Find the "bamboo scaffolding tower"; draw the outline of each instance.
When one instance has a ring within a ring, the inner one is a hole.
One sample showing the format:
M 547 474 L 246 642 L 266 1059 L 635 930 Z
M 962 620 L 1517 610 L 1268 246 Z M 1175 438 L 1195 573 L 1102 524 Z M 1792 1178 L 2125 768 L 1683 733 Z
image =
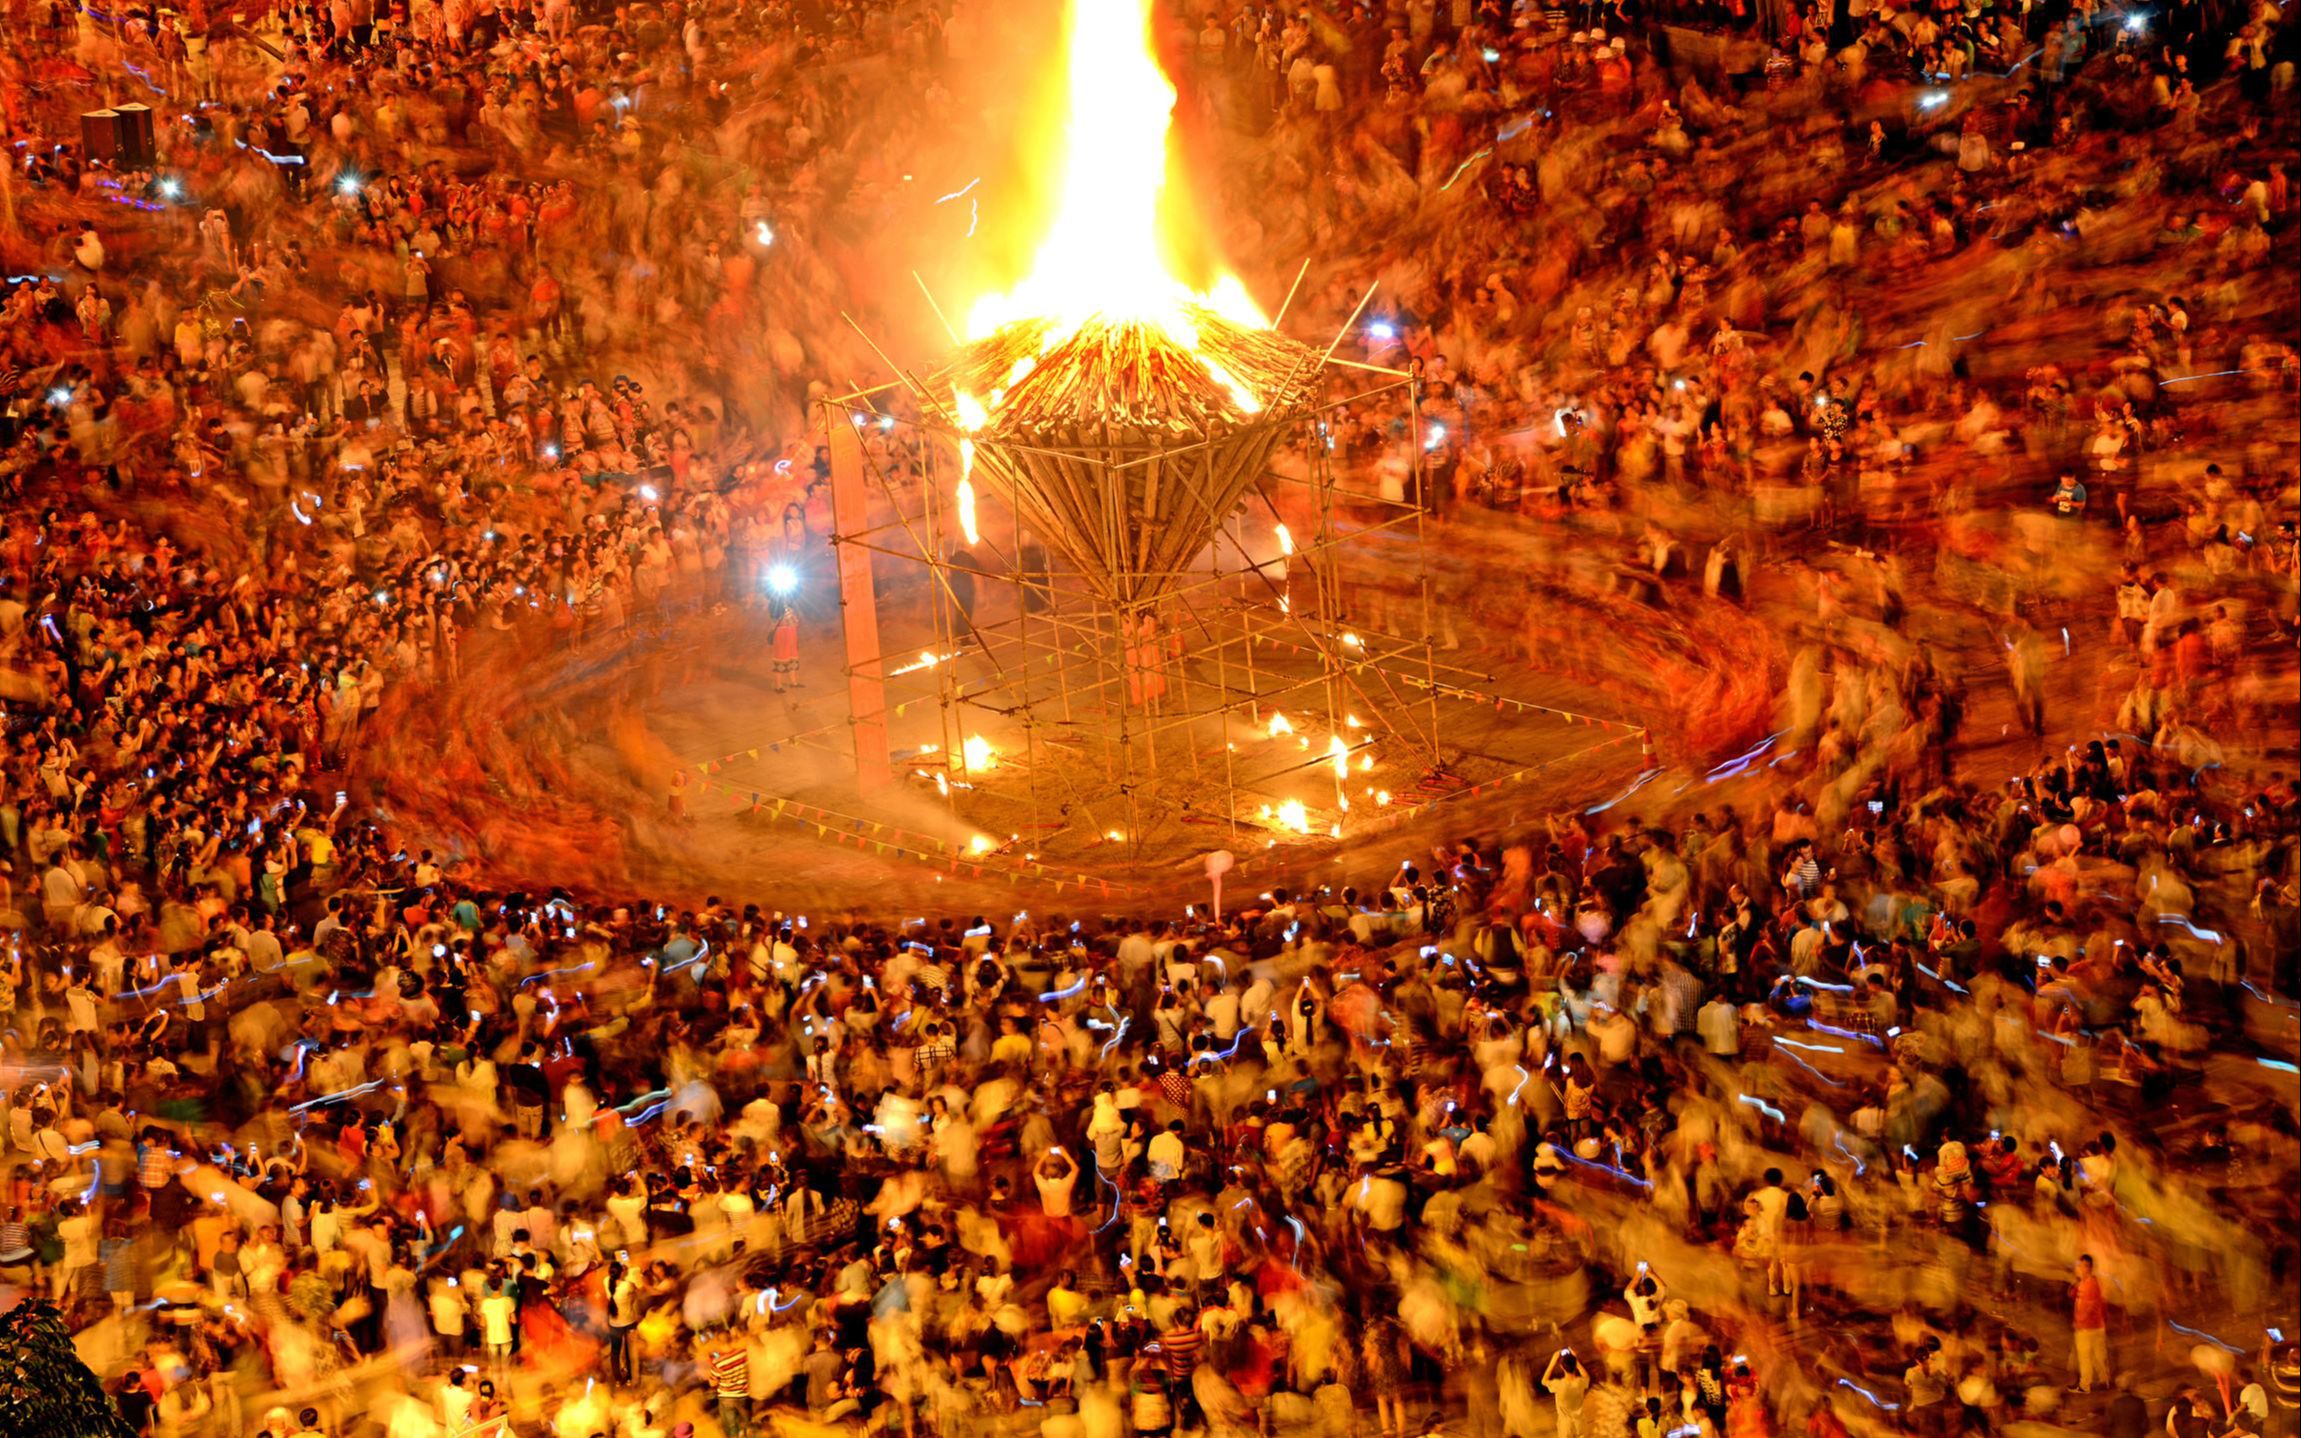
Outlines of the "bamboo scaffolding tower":
M 1386 762 L 1411 761 L 1426 784 L 1448 773 L 1436 694 L 1476 692 L 1493 677 L 1439 659 L 1424 602 L 1417 636 L 1376 632 L 1347 613 L 1345 583 L 1351 552 L 1384 535 L 1413 557 L 1408 583 L 1425 597 L 1419 379 L 1410 373 L 1332 359 L 1332 351 L 1193 311 L 1186 345 L 1157 325 L 1093 320 L 1064 335 L 1029 320 L 966 347 L 923 376 L 889 363 L 898 379 L 820 402 L 822 423 L 915 430 L 921 468 L 907 477 L 870 457 L 871 513 L 835 515 L 835 539 L 899 570 L 925 569 L 930 648 L 859 661 L 887 683 L 890 713 L 926 701 L 941 709 L 938 787 L 998 794 L 1027 807 L 1041 843 L 1068 829 L 1096 842 L 1122 837 L 1135 858 L 1147 829 L 1177 821 L 1220 828 L 1210 846 L 1251 826 L 1264 835 L 1274 782 L 1341 756 L 1342 765 L 1387 741 Z M 1346 487 L 1329 463 L 1326 418 L 1346 406 L 1371 404 L 1399 410 L 1416 471 L 1405 499 Z M 948 495 L 963 471 L 993 517 L 1011 521 L 1010 544 L 962 542 Z M 1245 537 L 1259 514 L 1277 527 L 1281 490 L 1315 528 L 1281 556 L 1256 555 Z M 971 772 L 961 737 L 979 724 L 1019 738 L 1025 762 Z M 1249 756 L 1237 741 L 1265 737 L 1277 713 L 1299 714 L 1305 742 Z M 1329 812 L 1350 808 L 1339 769 Z M 986 598 L 983 590 L 1007 591 L 1012 613 Z

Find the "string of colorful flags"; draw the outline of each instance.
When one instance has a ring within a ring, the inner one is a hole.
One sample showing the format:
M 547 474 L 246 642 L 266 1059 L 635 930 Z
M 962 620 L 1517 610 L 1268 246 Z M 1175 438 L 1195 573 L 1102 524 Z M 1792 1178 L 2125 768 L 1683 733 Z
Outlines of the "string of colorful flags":
M 1474 703 L 1491 702 L 1496 711 L 1535 712 L 1550 714 L 1568 722 L 1610 731 L 1620 729 L 1636 733 L 1646 733 L 1644 728 L 1624 720 L 1587 715 L 1554 707 L 1487 693 L 1443 682 L 1402 676 L 1410 687 L 1435 691 L 1443 697 Z
M 782 739 L 730 752 L 714 758 L 695 762 L 692 766 L 699 774 L 707 776 L 721 772 L 730 764 L 740 759 L 760 760 L 763 754 L 780 754 L 786 747 L 797 748 L 812 738 L 846 728 L 849 722 L 844 719 L 786 736 Z

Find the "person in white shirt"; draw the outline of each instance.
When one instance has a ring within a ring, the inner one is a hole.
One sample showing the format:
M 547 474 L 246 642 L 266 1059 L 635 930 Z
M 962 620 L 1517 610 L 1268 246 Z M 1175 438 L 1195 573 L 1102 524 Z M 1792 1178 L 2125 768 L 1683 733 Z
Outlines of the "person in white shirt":
M 1706 1052 L 1716 1057 L 1729 1059 L 1738 1057 L 1740 1051 L 1739 1010 L 1722 996 L 1712 996 L 1697 1013 L 1696 1027 Z
M 2141 645 L 2144 654 L 2154 654 L 2161 643 L 2172 634 L 2183 612 L 2180 596 L 2166 575 L 2161 572 L 2153 575 L 2149 581 L 2150 593 Z
M 1177 1179 L 1182 1175 L 1187 1159 L 1187 1149 L 1183 1136 L 1184 1126 L 1182 1120 L 1173 1120 L 1149 1142 L 1147 1158 L 1152 1178 L 1163 1183 Z
M 1650 1337 L 1656 1333 L 1661 1323 L 1666 1291 L 1645 1262 L 1640 1261 L 1636 1274 L 1623 1294 L 1630 1307 L 1632 1318 L 1641 1331 Z
M 1561 1349 L 1553 1355 L 1541 1381 L 1543 1387 L 1553 1395 L 1558 1438 L 1578 1438 L 1581 1427 L 1581 1414 L 1590 1386 L 1590 1380 L 1572 1349 Z
M 1590 1036 L 1597 1042 L 1599 1059 L 1607 1068 L 1626 1064 L 1635 1054 L 1639 1035 L 1638 1024 L 1609 1004 L 1600 1003 L 1586 1027 Z
M 436 1396 L 436 1403 L 444 1429 L 449 1435 L 460 1434 L 468 1425 L 475 1402 L 475 1396 L 468 1385 L 469 1372 L 459 1365 L 450 1370 Z
M 609 1364 L 611 1376 L 618 1382 L 630 1382 L 635 1375 L 629 1345 L 631 1336 L 641 1318 L 640 1295 L 637 1281 L 620 1261 L 610 1265 L 608 1290 L 609 1308 Z
M 1459 1144 L 1459 1157 L 1464 1162 L 1474 1164 L 1480 1173 L 1491 1171 L 1499 1154 L 1499 1144 L 1488 1131 L 1488 1119 L 1481 1114 L 1471 1120 L 1472 1130 Z
M 332 1196 L 323 1193 L 314 1206 L 309 1219 L 311 1244 L 316 1251 L 322 1254 L 331 1253 L 336 1249 L 345 1226 L 345 1218 Z
M 1348 1207 L 1358 1212 L 1367 1227 L 1377 1233 L 1393 1233 L 1403 1225 L 1406 1215 L 1407 1191 L 1404 1184 L 1385 1174 L 1370 1172 L 1349 1187 L 1345 1201 Z
M 96 1267 L 98 1254 L 97 1243 L 99 1230 L 96 1218 L 77 1202 L 69 1202 L 57 1224 L 57 1236 L 63 1247 L 62 1257 L 53 1275 L 51 1296 L 59 1301 L 74 1290 L 81 1275 Z
M 1044 1216 L 1051 1218 L 1068 1218 L 1071 1213 L 1072 1198 L 1079 1171 L 1078 1165 L 1060 1146 L 1049 1149 L 1032 1172 L 1039 1195 Z
M 478 1306 L 482 1340 L 492 1365 L 500 1372 L 508 1365 L 512 1352 L 516 1306 L 505 1282 L 491 1284 Z
M 1267 976 L 1257 974 L 1240 997 L 1239 1021 L 1242 1028 L 1260 1029 L 1271 1015 L 1276 999 L 1276 988 Z
M 85 975 L 77 971 L 76 966 L 67 966 L 68 985 L 65 995 L 68 1016 L 66 1029 L 73 1034 L 98 1032 L 100 1024 L 96 993 L 90 986 Z
M 470 1309 L 467 1296 L 460 1279 L 452 1275 L 439 1275 L 430 1280 L 426 1304 L 433 1329 L 440 1339 L 443 1350 L 452 1356 L 468 1351 Z M 443 1416 L 448 1416 L 448 1394 L 443 1390 L 441 1395 Z M 468 1413 L 471 1395 L 466 1390 L 462 1403 L 464 1414 Z M 456 1414 L 450 1424 L 450 1432 L 456 1431 L 463 1414 Z
M 1228 1046 L 1241 1027 L 1241 1001 L 1224 979 L 1218 977 L 1213 980 L 1212 992 L 1204 999 L 1203 1012 L 1220 1044 Z
M 1224 1260 L 1225 1241 L 1212 1211 L 1201 1211 L 1185 1243 L 1198 1283 L 1203 1286 L 1222 1283 L 1225 1271 Z

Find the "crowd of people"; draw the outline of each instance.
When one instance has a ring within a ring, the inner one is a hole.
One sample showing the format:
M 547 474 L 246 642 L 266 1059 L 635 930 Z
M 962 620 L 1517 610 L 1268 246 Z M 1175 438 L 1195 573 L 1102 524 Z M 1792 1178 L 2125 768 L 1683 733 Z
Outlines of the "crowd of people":
M 56 1303 L 132 1429 L 166 1438 L 748 1438 L 753 1432 L 1488 1434 L 1623 1438 L 2037 1431 L 2273 1438 L 2295 1431 L 2295 959 L 2301 948 L 2296 702 L 2295 25 L 2271 3 L 1550 7 L 1428 0 L 1293 12 L 1224 0 L 1160 22 L 1212 228 L 1250 276 L 1319 259 L 1297 314 L 1347 331 L 1349 351 L 1418 375 L 1424 427 L 1369 401 L 1329 417 L 1334 452 L 1489 560 L 1448 591 L 1461 628 L 1636 699 L 1687 780 L 1418 853 L 1353 887 L 1275 886 L 1228 911 L 800 914 L 774 893 L 634 895 L 587 863 L 540 883 L 473 837 L 539 823 L 552 801 L 462 762 L 488 735 L 398 732 L 587 648 L 759 595 L 769 565 L 819 562 L 824 526 L 807 400 L 878 371 L 841 316 L 915 309 L 886 279 L 976 197 L 923 191 L 1014 104 L 992 64 L 1033 21 L 973 4 L 447 3 L 77 8 L 42 0 L 3 37 L 0 702 L 0 1299 Z M 157 112 L 149 163 L 87 152 L 78 114 L 126 95 Z M 465 793 L 450 816 L 399 803 L 433 753 Z M 898 470 L 903 430 L 864 436 Z

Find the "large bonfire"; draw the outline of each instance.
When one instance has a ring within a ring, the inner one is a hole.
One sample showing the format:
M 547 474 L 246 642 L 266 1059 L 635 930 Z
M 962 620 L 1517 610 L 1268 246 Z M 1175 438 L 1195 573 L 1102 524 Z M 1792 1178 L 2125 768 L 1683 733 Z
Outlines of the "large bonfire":
M 970 543 L 976 538 L 974 476 L 979 459 L 994 472 L 1021 517 L 1062 552 L 1105 599 L 1124 608 L 1151 601 L 1260 476 L 1278 432 L 1265 418 L 1289 414 L 1307 396 L 1321 366 L 1317 351 L 1278 335 L 1237 277 L 1220 272 L 1198 287 L 1175 274 L 1162 243 L 1174 218 L 1165 203 L 1168 140 L 1176 94 L 1151 48 L 1149 0 L 1073 0 L 1065 34 L 1066 103 L 1053 218 L 1028 271 L 1010 290 L 981 298 L 969 312 L 967 342 L 931 385 L 959 439 L 958 518 Z

